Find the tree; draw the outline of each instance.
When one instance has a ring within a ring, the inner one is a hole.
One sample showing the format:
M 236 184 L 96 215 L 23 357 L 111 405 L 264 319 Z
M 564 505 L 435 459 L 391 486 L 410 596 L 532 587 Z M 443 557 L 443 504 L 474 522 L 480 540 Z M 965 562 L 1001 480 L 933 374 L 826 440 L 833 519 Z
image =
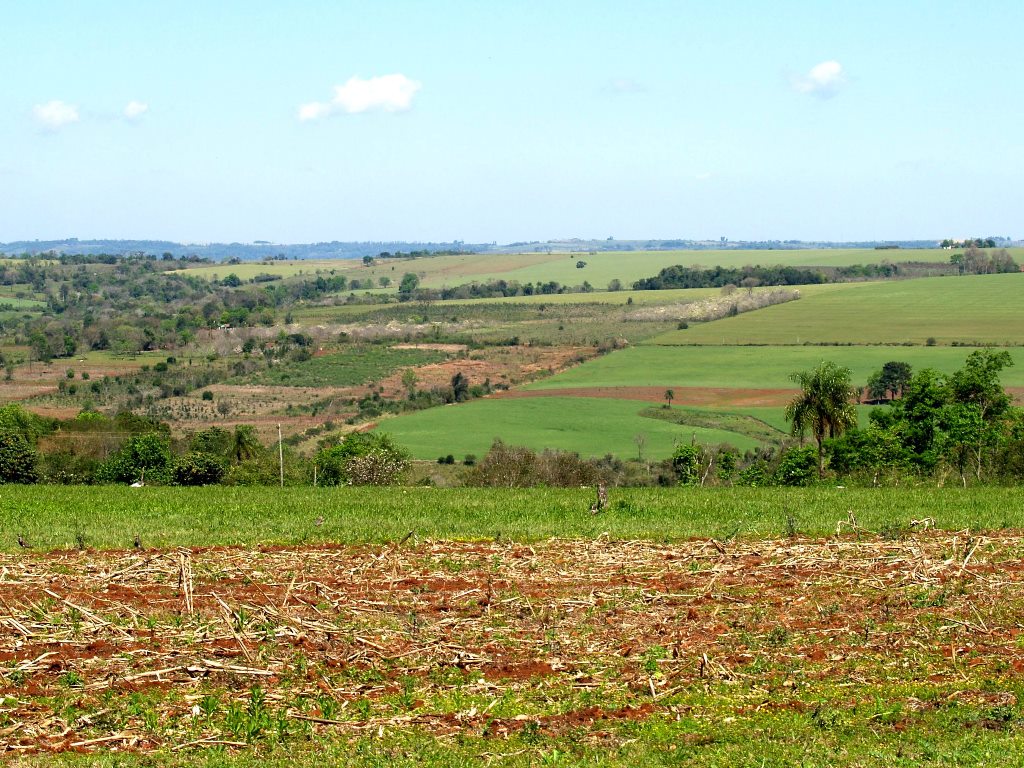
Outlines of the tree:
M 39 473 L 37 468 L 39 456 L 22 434 L 6 431 L 0 434 L 0 483 L 12 483 L 31 484 L 39 481 Z
M 702 451 L 701 447 L 695 444 L 683 444 L 676 447 L 671 458 L 671 463 L 673 470 L 680 485 L 698 485 L 701 481 L 701 463 Z
M 666 408 L 670 408 L 671 404 L 674 399 L 674 392 L 672 388 L 665 390 L 664 396 L 666 403 Z
M 396 445 L 387 434 L 354 432 L 348 434 L 339 444 L 320 450 L 314 460 L 317 468 L 319 482 L 324 485 L 393 485 L 408 466 L 408 453 Z
M 886 391 L 890 394 L 890 399 L 895 399 L 912 377 L 912 369 L 910 365 L 905 362 L 899 361 L 889 361 L 884 364 L 880 374 L 880 383 L 884 386 Z
M 205 452 L 193 451 L 180 458 L 174 463 L 172 472 L 174 484 L 182 486 L 194 486 L 213 485 L 219 483 L 225 474 L 226 469 L 222 459 Z
M 457 403 L 469 399 L 469 381 L 461 372 L 457 372 L 451 379 L 451 384 L 454 401 Z
M 882 379 L 882 373 L 879 371 L 870 375 L 867 382 L 867 391 L 869 400 L 874 401 L 882 400 L 886 397 L 888 390 Z
M 130 437 L 122 447 L 102 464 L 95 475 L 100 482 L 128 483 L 143 479 L 153 482 L 168 482 L 171 465 L 171 456 L 168 440 L 156 434 L 150 433 Z
M 398 290 L 401 300 L 408 300 L 413 292 L 419 287 L 419 278 L 415 273 L 407 272 L 403 276 L 400 282 Z
M 856 409 L 852 402 L 857 393 L 850 383 L 851 370 L 826 360 L 812 371 L 803 371 L 792 374 L 791 378 L 800 385 L 802 391 L 787 407 L 785 413 L 786 420 L 792 422 L 792 434 L 803 437 L 806 431 L 811 430 L 817 444 L 818 472 L 820 478 L 824 473 L 824 451 L 823 446 L 825 439 L 837 437 L 847 429 L 856 425 L 857 421 Z
M 259 439 L 254 427 L 250 425 L 237 425 L 232 436 L 230 452 L 231 456 L 236 462 L 240 462 L 257 457 L 263 451 L 263 446 Z
M 402 384 L 406 389 L 410 398 L 412 398 L 415 394 L 418 377 L 414 369 L 408 367 L 402 374 L 401 380 Z

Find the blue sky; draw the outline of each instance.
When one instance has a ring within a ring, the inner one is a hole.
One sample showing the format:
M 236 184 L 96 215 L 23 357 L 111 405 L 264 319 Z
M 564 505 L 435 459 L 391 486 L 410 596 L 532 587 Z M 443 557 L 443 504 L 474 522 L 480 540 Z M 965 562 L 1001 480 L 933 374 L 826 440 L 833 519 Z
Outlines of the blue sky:
M 185 241 L 453 240 L 505 242 L 559 237 L 791 239 L 886 239 L 1005 235 L 1020 237 L 1024 62 L 1012 37 L 1024 28 L 1024 2 L 600 2 L 192 2 L 15 2 L 2 11 L 5 47 L 0 89 L 0 241 L 39 238 L 162 238 Z

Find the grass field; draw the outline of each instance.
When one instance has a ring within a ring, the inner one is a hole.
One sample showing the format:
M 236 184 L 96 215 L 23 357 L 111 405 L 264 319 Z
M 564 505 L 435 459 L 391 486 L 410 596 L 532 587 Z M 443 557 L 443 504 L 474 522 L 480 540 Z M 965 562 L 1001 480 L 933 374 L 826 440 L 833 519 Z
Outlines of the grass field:
M 496 437 L 512 445 L 524 445 L 538 450 L 546 448 L 574 451 L 584 456 L 602 456 L 609 453 L 624 457 L 638 455 L 634 438 L 639 432 L 645 436 L 644 456 L 660 459 L 670 455 L 676 442 L 689 442 L 692 437 L 704 444 L 728 443 L 741 450 L 755 447 L 757 441 L 730 431 L 677 425 L 639 415 L 647 404 L 630 400 L 552 397 L 529 399 L 484 399 L 414 413 L 382 421 L 378 429 L 389 434 L 416 457 L 427 459 L 449 454 L 460 458 L 466 454 L 484 455 Z
M 423 539 L 480 540 L 500 536 L 517 541 L 538 541 L 549 537 L 593 538 L 605 533 L 615 539 L 677 541 L 693 537 L 779 537 L 789 530 L 788 515 L 800 534 L 826 536 L 852 511 L 861 525 L 872 531 L 909 525 L 910 520 L 930 518 L 936 526 L 949 530 L 987 530 L 1024 527 L 1024 511 L 1016 488 L 907 487 L 894 489 L 818 488 L 612 489 L 610 513 L 595 517 L 588 513 L 594 489 L 364 488 L 164 488 L 4 486 L 0 495 L 0 551 L 18 552 L 17 535 L 22 535 L 34 551 L 76 548 L 79 544 L 98 549 L 130 550 L 136 533 L 146 547 L 294 545 L 339 542 L 348 544 L 379 543 L 401 539 L 409 532 Z
M 928 338 L 934 338 L 938 344 L 965 343 L 1024 344 L 1024 324 L 1021 313 L 1020 296 L 1024 294 L 1024 274 L 994 275 L 934 278 L 841 285 L 830 291 L 811 293 L 797 301 L 702 325 L 694 325 L 684 331 L 671 331 L 653 339 L 652 344 L 769 344 L 782 345 L 811 343 L 898 344 L 905 343 L 924 344 Z
M 436 257 L 409 263 L 410 270 L 421 274 L 424 286 L 432 287 L 495 279 L 516 280 L 520 282 L 530 282 L 554 280 L 566 285 L 579 285 L 586 279 L 597 289 L 604 289 L 612 279 L 619 279 L 627 286 L 637 279 L 653 276 L 662 268 L 677 265 L 709 267 L 719 265 L 733 267 L 752 265 L 835 266 L 871 263 L 909 261 L 949 262 L 949 252 L 937 249 L 878 251 L 871 249 L 838 249 L 808 250 L 705 251 L 653 251 L 498 255 L 492 254 Z M 587 266 L 579 270 L 575 264 L 582 259 Z
M 795 371 L 811 369 L 824 359 L 851 368 L 853 383 L 865 383 L 868 376 L 892 360 L 908 362 L 915 371 L 928 366 L 949 374 L 959 368 L 972 350 L 968 348 L 912 346 L 791 346 L 781 347 L 759 346 L 651 346 L 634 347 L 604 355 L 549 378 L 528 385 L 527 389 L 542 390 L 587 387 L 628 387 L 649 386 L 668 387 L 791 388 L 795 386 L 789 376 Z M 1002 372 L 1001 380 L 1005 386 L 1024 387 L 1024 350 L 1010 349 L 1016 364 Z M 760 315 L 782 307 L 758 310 Z
M 287 261 L 265 264 L 255 263 L 207 265 L 183 270 L 192 275 L 223 278 L 232 272 L 243 279 L 250 279 L 258 274 L 275 274 L 284 277 L 336 272 L 357 279 L 390 277 L 395 286 L 406 271 L 420 275 L 422 286 L 435 288 L 499 279 L 533 282 L 556 281 L 564 285 L 575 286 L 587 281 L 600 291 L 613 279 L 620 279 L 627 288 L 634 280 L 655 275 L 662 268 L 675 265 L 712 267 L 718 265 L 733 267 L 750 265 L 837 266 L 868 263 L 915 261 L 948 263 L 951 252 L 938 249 L 893 250 L 855 249 L 808 249 L 804 250 L 695 250 L 579 253 L 467 254 L 396 260 L 380 260 L 367 267 L 358 259 Z M 1024 249 L 1009 249 L 1018 262 L 1024 258 Z M 578 269 L 576 262 L 586 261 L 586 267 Z

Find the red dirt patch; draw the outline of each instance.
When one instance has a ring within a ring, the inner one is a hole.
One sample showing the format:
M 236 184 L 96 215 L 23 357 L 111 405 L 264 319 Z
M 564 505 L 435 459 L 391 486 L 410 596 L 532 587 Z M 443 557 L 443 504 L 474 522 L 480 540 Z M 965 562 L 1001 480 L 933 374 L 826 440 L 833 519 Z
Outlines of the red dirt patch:
M 739 407 L 782 406 L 787 405 L 799 391 L 794 389 L 752 389 L 673 387 L 674 405 L 722 407 Z M 636 400 L 661 404 L 665 402 L 665 387 L 580 387 L 560 389 L 511 390 L 497 393 L 491 397 L 509 398 L 552 397 L 580 397 Z

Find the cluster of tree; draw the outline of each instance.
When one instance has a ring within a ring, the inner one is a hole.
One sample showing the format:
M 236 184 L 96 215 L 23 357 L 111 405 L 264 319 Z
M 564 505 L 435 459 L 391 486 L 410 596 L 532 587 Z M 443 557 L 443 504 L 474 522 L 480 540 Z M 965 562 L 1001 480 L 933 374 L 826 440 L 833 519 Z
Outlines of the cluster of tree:
M 960 241 L 949 239 L 941 240 L 940 247 L 944 249 L 957 248 L 967 248 L 971 247 L 982 248 L 994 248 L 997 244 L 994 238 L 991 237 L 987 238 L 970 238 Z
M 234 482 L 245 478 L 266 452 L 252 427 L 240 426 L 231 431 L 213 427 L 178 441 L 172 440 L 168 424 L 123 412 L 112 418 L 92 411 L 83 411 L 75 419 L 55 420 L 40 418 L 14 405 L 0 409 L 0 478 L 1 482 L 76 484 L 108 483 L 125 484 L 136 482 L 170 485 L 204 485 L 222 482 L 236 469 Z
M 779 286 L 817 284 L 827 282 L 827 278 L 820 270 L 779 265 L 775 266 L 748 266 L 737 268 L 718 266 L 706 269 L 677 265 L 663 268 L 655 277 L 641 279 L 632 283 L 635 290 L 654 290 L 669 289 L 723 287 L 729 285 L 746 287 L 765 286 Z
M 803 391 L 786 410 L 795 435 L 803 436 L 809 430 L 815 439 L 818 475 L 823 475 L 826 457 L 830 471 L 842 476 L 869 476 L 874 484 L 887 475 L 896 478 L 909 474 L 943 477 L 955 472 L 962 484 L 994 482 L 1020 483 L 1024 478 L 1024 411 L 1016 407 L 1000 383 L 999 373 L 1014 362 L 1008 352 L 987 349 L 972 351 L 962 367 L 948 376 L 929 368 L 913 373 L 906 363 L 890 362 L 870 378 L 869 389 L 880 396 L 891 395 L 886 406 L 871 411 L 869 427 L 859 430 L 852 404 L 849 370 L 826 362 L 813 371 L 794 374 Z
M 174 441 L 167 424 L 124 412 L 113 418 L 87 410 L 70 420 L 43 419 L 13 405 L 0 408 L 0 483 L 105 484 L 143 484 L 191 486 L 217 484 L 240 485 L 278 485 L 284 479 L 285 484 L 394 484 L 408 468 L 408 455 L 385 435 L 373 433 L 353 433 L 342 439 L 334 438 L 323 445 L 312 463 L 299 457 L 288 446 L 263 446 L 253 426 L 241 425 L 229 430 L 214 426 Z
M 1015 273 L 1020 271 L 1020 267 L 1005 248 L 989 253 L 972 244 L 961 254 L 953 254 L 950 258 L 950 264 L 956 267 L 961 275 L 966 274 L 988 274 Z

